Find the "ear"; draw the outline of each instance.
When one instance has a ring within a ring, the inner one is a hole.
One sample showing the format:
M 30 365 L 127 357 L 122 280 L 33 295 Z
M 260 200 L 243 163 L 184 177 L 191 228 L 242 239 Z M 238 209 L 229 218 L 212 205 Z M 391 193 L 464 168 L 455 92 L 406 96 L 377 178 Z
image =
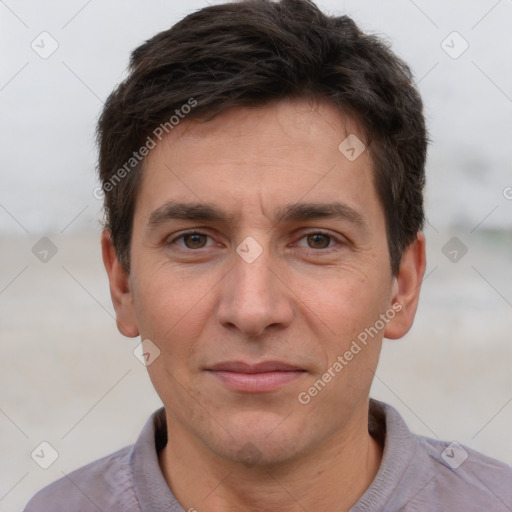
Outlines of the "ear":
M 119 262 L 116 251 L 113 244 L 110 231 L 105 229 L 102 233 L 101 240 L 103 262 L 108 276 L 112 301 L 116 314 L 116 321 L 118 330 L 125 336 L 130 337 L 135 337 L 139 335 L 139 331 L 136 319 L 135 311 L 133 305 L 133 298 L 130 286 L 129 273 L 125 271 Z
M 384 333 L 384 338 L 395 339 L 403 337 L 410 329 L 413 323 L 417 308 L 421 286 L 426 266 L 425 237 L 422 232 L 418 232 L 416 240 L 409 245 L 403 253 L 398 273 L 394 280 L 391 298 L 391 305 L 397 313 L 393 319 L 387 324 Z

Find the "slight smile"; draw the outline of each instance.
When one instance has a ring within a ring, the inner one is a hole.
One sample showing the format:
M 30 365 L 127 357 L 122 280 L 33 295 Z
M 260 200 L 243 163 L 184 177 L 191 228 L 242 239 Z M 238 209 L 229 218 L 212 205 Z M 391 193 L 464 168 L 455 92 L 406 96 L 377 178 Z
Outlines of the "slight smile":
M 302 376 L 307 371 L 292 365 L 278 361 L 266 361 L 255 364 L 251 364 L 239 361 L 232 361 L 217 364 L 205 370 L 234 391 L 253 393 L 258 393 L 275 391 L 290 382 Z

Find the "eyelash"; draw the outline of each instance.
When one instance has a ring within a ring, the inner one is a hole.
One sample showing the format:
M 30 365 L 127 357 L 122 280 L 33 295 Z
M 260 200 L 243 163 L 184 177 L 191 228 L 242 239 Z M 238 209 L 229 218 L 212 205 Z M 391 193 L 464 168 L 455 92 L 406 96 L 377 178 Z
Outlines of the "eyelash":
M 303 234 L 299 240 L 302 240 L 312 235 L 323 235 L 329 238 L 330 242 L 328 243 L 334 242 L 334 245 L 323 248 L 317 249 L 309 247 L 302 248 L 309 252 L 312 251 L 318 254 L 328 254 L 341 248 L 341 246 L 346 245 L 346 244 L 343 240 L 328 232 L 321 230 L 315 230 Z
M 335 242 L 334 246 L 318 249 L 309 247 L 303 248 L 307 250 L 308 252 L 312 251 L 326 254 L 339 249 L 339 245 L 340 246 L 346 245 L 346 242 L 328 232 L 321 230 L 316 230 L 305 233 L 301 236 L 299 240 L 302 240 L 312 235 L 323 235 L 329 237 L 330 242 Z M 192 230 L 193 231 L 184 232 L 174 238 L 165 244 L 168 246 L 171 245 L 175 245 L 177 241 L 186 239 L 185 237 L 193 235 L 200 235 L 205 236 L 211 239 L 209 235 L 198 231 Z M 208 247 L 203 247 L 196 249 L 192 249 L 185 247 L 179 247 L 183 250 L 192 252 L 195 251 L 200 251 L 201 249 L 205 249 Z

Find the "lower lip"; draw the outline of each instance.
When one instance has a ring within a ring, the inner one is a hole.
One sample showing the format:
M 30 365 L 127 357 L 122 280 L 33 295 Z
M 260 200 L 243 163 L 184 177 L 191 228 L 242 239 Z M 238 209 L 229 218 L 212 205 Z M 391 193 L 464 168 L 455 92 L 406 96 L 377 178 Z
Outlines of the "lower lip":
M 267 392 L 274 391 L 303 375 L 305 371 L 279 371 L 259 373 L 241 373 L 226 371 L 210 371 L 210 373 L 220 380 L 231 389 L 242 392 Z

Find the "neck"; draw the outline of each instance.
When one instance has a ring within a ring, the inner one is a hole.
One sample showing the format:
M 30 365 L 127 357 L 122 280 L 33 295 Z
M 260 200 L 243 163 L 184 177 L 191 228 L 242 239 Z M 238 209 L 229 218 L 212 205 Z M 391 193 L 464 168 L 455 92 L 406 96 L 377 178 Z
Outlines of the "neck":
M 200 512 L 262 511 L 269 512 L 292 512 L 308 510 L 330 510 L 338 512 L 349 511 L 369 486 L 377 473 L 382 457 L 382 447 L 369 435 L 367 427 L 368 411 L 366 407 L 366 414 L 359 418 L 315 449 L 297 459 L 277 465 L 247 467 L 240 463 L 224 459 L 207 449 L 204 444 L 193 437 L 167 415 L 168 439 L 172 440 L 159 454 L 160 465 L 164 476 L 175 496 L 185 509 Z

